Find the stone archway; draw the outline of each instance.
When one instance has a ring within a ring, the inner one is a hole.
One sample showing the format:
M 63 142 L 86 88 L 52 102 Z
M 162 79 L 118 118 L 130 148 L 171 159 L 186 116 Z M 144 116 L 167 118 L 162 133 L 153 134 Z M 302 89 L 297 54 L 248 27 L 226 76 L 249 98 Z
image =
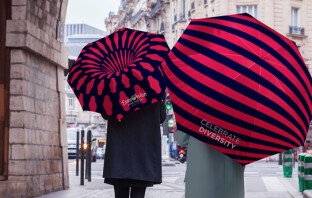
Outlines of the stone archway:
M 67 0 L 12 0 L 12 5 L 8 6 L 11 16 L 4 19 L 1 14 L 1 20 L 6 20 L 5 50 L 9 51 L 8 58 L 9 62 L 4 75 L 7 77 L 9 86 L 3 88 L 7 94 L 7 98 L 2 104 L 1 132 L 8 138 L 5 146 L 7 149 L 0 149 L 7 166 L 2 166 L 2 173 L 0 173 L 0 197 L 16 196 L 21 197 L 32 197 L 68 188 L 67 146 L 66 137 L 66 121 L 64 97 L 64 69 L 68 68 L 67 49 L 62 43 L 67 3 Z M 4 130 L 3 125 L 7 126 L 7 130 Z

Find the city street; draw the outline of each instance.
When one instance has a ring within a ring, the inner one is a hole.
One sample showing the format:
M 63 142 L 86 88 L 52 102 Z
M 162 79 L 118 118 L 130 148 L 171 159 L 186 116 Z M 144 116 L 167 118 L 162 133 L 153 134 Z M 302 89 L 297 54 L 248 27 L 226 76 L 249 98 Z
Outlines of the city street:
M 282 166 L 278 166 L 276 162 L 270 162 L 260 161 L 247 166 L 246 165 L 245 176 L 245 184 L 246 198 L 298 198 L 303 196 L 298 191 L 298 182 L 297 163 L 294 170 L 292 178 L 283 178 Z M 92 183 L 86 181 L 84 186 L 80 186 L 80 178 L 75 175 L 75 160 L 71 159 L 69 161 L 70 189 L 49 194 L 41 197 L 46 198 L 62 197 L 67 198 L 74 197 L 85 198 L 83 197 L 100 198 L 109 198 L 114 197 L 114 194 L 112 186 L 103 183 L 102 173 L 103 169 L 103 160 L 98 159 L 96 163 L 92 163 Z M 152 188 L 148 188 L 146 192 L 146 198 L 180 198 L 184 197 L 184 177 L 186 166 L 186 164 L 181 164 L 174 161 L 163 163 L 163 183 L 160 185 L 156 185 Z

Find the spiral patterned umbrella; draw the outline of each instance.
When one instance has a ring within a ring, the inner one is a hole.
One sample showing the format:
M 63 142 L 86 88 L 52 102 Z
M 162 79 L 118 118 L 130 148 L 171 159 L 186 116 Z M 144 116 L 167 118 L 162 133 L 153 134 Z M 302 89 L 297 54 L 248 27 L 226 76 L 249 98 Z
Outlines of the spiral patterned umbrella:
M 178 41 L 163 62 L 162 66 L 174 111 L 178 129 L 191 135 L 232 158 L 243 165 L 248 164 L 260 159 L 289 149 L 298 147 L 304 144 L 311 118 L 312 100 L 312 79 L 297 47 L 293 42 L 251 16 L 247 14 L 234 15 L 192 20 Z
M 74 92 L 84 110 L 102 113 L 120 120 L 127 114 L 139 109 L 150 104 L 161 100 L 164 90 L 166 86 L 161 72 L 160 65 L 163 59 L 168 54 L 169 49 L 163 35 L 144 32 L 125 28 L 121 28 L 113 33 L 97 41 L 88 44 L 84 47 L 79 56 L 70 70 L 67 81 Z

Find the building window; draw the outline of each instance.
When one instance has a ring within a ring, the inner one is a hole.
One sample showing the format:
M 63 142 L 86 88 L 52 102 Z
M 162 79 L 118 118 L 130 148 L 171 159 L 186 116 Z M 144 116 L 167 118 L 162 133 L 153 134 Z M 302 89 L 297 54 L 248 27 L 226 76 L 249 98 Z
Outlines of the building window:
M 74 107 L 74 97 L 72 96 L 68 96 L 68 107 L 69 109 L 73 109 Z
M 195 2 L 193 2 L 195 1 L 191 2 L 191 10 L 194 10 L 195 8 Z
M 291 13 L 291 26 L 295 26 L 298 27 L 299 25 L 299 13 L 298 15 L 299 11 L 299 8 L 292 8 Z
M 237 6 L 237 12 L 238 14 L 243 13 L 247 13 L 249 14 L 255 18 L 257 18 L 257 5 L 241 5 Z
M 299 8 L 293 8 L 295 7 L 291 8 L 291 24 L 289 32 L 291 34 L 300 35 L 304 36 L 304 28 L 300 27 L 298 26 L 300 26 L 299 21 L 300 21 L 299 16 Z
M 181 11 L 181 19 L 185 19 L 185 0 L 182 0 Z
M 66 115 L 66 121 L 72 123 L 76 122 L 76 115 Z
M 165 31 L 164 22 L 161 22 L 160 29 L 160 33 L 163 33 Z

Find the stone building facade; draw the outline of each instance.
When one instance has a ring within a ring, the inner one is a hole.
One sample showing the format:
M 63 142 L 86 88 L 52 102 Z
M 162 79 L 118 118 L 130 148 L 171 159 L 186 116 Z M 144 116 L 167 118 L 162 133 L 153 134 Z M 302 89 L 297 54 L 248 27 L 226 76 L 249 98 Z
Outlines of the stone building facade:
M 164 35 L 166 40 L 169 40 L 170 38 L 171 23 L 170 18 L 170 4 L 169 0 L 156 0 L 152 6 L 151 5 L 151 10 L 148 12 L 147 17 L 148 18 L 147 23 L 147 31 L 159 34 L 163 34 Z
M 153 33 L 164 34 L 166 40 L 170 39 L 170 31 L 172 23 L 170 17 L 170 1 L 168 0 L 121 0 L 121 4 L 119 10 L 117 14 L 111 12 L 108 17 L 105 21 L 107 32 L 108 35 L 117 29 L 123 27 L 130 28 L 142 31 L 152 32 Z
M 4 147 L 0 154 L 5 157 L 0 162 L 2 168 L 0 174 L 0 197 L 32 197 L 67 188 L 69 187 L 67 153 L 66 130 L 66 120 L 64 94 L 64 69 L 68 68 L 67 50 L 63 43 L 64 24 L 67 4 L 67 0 L 48 0 L 44 1 L 30 0 L 7 0 L 1 2 L 1 21 L 5 21 L 5 25 L 1 23 L 2 32 L 5 28 L 7 32 L 1 34 L 1 39 L 6 41 L 1 44 L 1 49 L 5 49 L 8 53 L 0 68 L 1 72 L 6 71 L 7 80 L 0 79 L 1 85 L 5 89 L 0 89 L 1 103 L 0 113 L 5 117 L 1 117 L 1 130 L 4 135 L 0 140 Z M 5 17 L 2 12 L 7 12 Z
M 165 23 L 165 27 L 171 26 L 160 32 L 165 35 L 169 47 L 172 47 L 177 41 L 189 23 L 191 19 L 200 18 L 212 17 L 216 16 L 233 14 L 247 12 L 277 31 L 292 40 L 296 42 L 305 61 L 311 72 L 312 70 L 312 1 L 308 0 L 172 0 L 168 1 L 156 0 L 149 1 L 145 0 L 148 12 L 146 12 L 145 19 L 149 19 L 146 27 L 131 26 L 129 23 L 122 23 L 121 25 L 125 24 L 127 27 L 145 29 L 151 32 L 157 32 L 151 25 L 149 28 L 148 24 L 157 24 L 157 18 L 151 18 L 147 17 L 150 9 L 148 5 L 151 4 L 150 8 L 160 2 L 167 2 L 160 5 L 164 8 L 159 12 L 164 12 L 159 16 L 166 16 L 159 19 Z M 114 16 L 114 18 L 109 17 L 106 21 L 106 26 L 111 32 L 115 30 L 122 19 L 120 16 L 121 10 L 119 10 L 119 14 Z M 126 0 L 122 0 L 121 3 L 126 10 L 129 7 L 133 6 L 133 1 Z M 131 21 L 133 16 L 130 16 L 126 21 Z M 168 3 L 170 16 L 168 16 Z M 145 23 L 140 24 L 145 26 Z

